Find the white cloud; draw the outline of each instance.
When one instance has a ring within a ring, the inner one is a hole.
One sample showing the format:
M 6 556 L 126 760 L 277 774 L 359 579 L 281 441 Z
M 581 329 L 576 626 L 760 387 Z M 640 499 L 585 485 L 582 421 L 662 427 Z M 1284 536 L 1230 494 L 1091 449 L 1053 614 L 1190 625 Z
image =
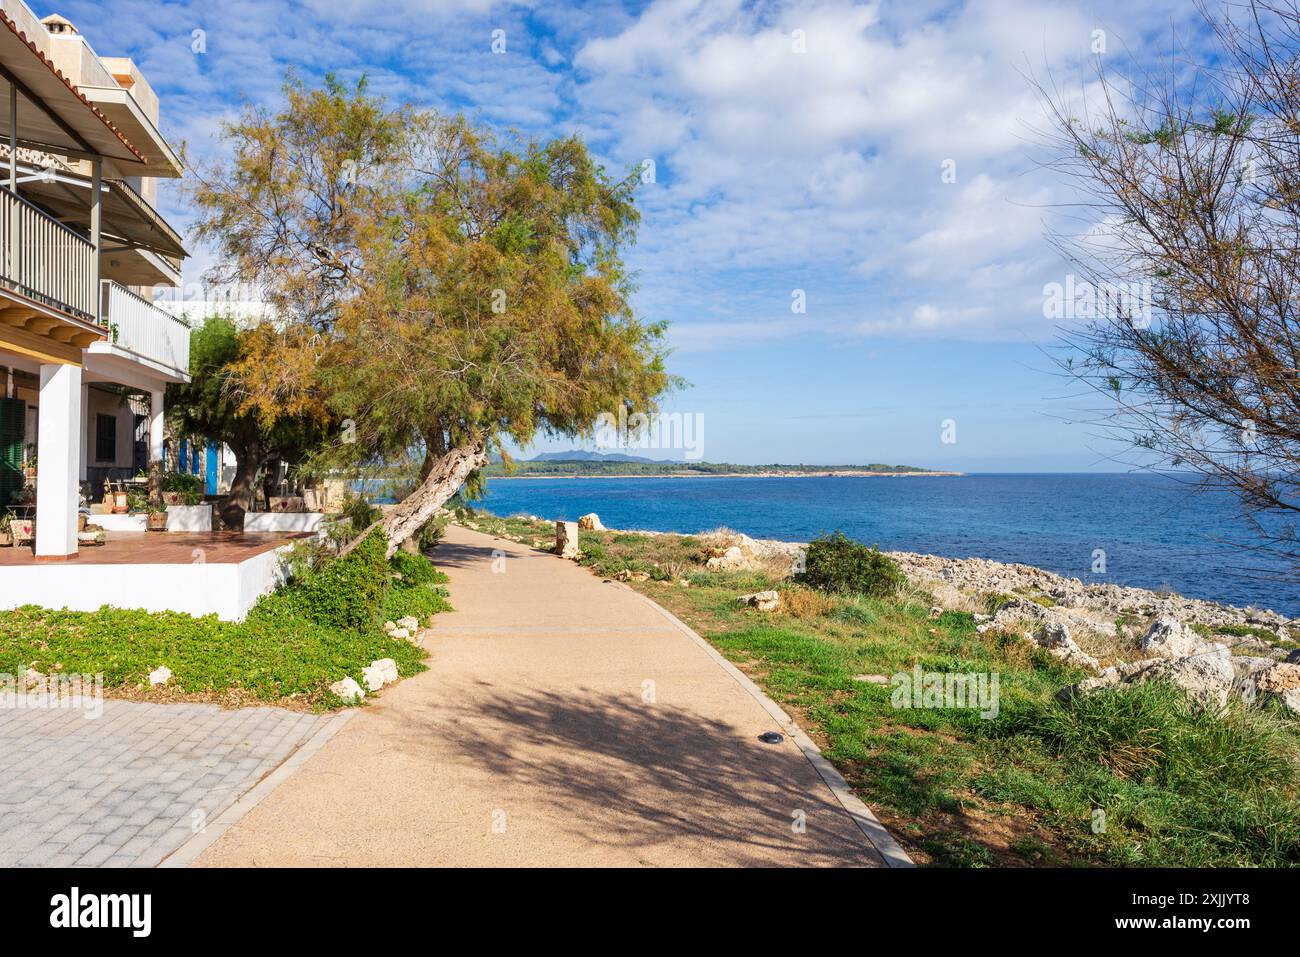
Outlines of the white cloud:
M 348 81 L 366 73 L 374 89 L 393 99 L 464 111 L 484 122 L 533 134 L 583 133 L 613 172 L 655 160 L 657 182 L 641 189 L 641 242 L 632 255 L 643 313 L 674 321 L 674 341 L 686 348 L 726 347 L 811 333 L 823 336 L 889 335 L 986 338 L 1041 331 L 1041 286 L 1064 271 L 1043 239 L 1060 187 L 1028 157 L 1041 111 L 1024 73 L 1046 69 L 1066 87 L 1085 84 L 1092 30 L 1105 27 L 1110 55 L 1167 37 L 1170 19 L 1188 16 L 1184 7 L 1153 8 L 1115 0 L 965 0 L 894 0 L 878 3 L 814 0 L 779 6 L 739 0 L 655 0 L 644 7 L 610 0 L 558 5 L 483 0 L 229 1 L 220 6 L 117 0 L 110 11 L 91 0 L 69 0 L 64 9 L 103 54 L 133 54 L 162 96 L 164 128 L 200 154 L 217 148 L 212 135 L 243 98 L 274 104 L 287 67 L 313 79 L 330 69 Z M 790 289 L 804 288 L 811 306 L 803 319 L 789 316 Z M 164 190 L 163 210 L 184 223 L 184 211 L 172 189 Z M 506 30 L 508 55 L 489 52 L 493 29 Z M 191 30 L 206 29 L 208 53 L 191 51 Z M 955 162 L 956 183 L 941 180 L 946 160 Z

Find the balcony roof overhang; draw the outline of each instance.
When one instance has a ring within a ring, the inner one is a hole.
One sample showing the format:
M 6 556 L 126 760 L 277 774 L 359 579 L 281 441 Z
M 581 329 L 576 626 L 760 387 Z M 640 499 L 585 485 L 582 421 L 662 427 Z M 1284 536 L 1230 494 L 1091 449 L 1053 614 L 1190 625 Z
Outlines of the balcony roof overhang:
M 149 166 L 149 175 L 155 177 L 180 178 L 184 171 L 180 160 L 149 117 L 141 109 L 130 92 L 122 88 L 91 87 L 82 85 L 78 88 L 143 155 Z
M 18 91 L 17 130 L 24 145 L 72 156 L 100 156 L 113 161 L 126 175 L 156 175 L 145 156 L 107 116 L 69 81 L 4 12 L 0 10 L 0 138 L 10 130 L 10 87 Z
M 85 375 L 89 381 L 105 381 L 118 383 L 142 390 L 152 390 L 165 383 L 187 383 L 192 380 L 187 371 L 178 369 L 157 360 L 121 347 L 106 339 L 101 339 L 91 343 L 86 349 L 84 360 Z
M 143 249 L 172 259 L 188 259 L 182 238 L 148 202 L 123 181 L 107 181 L 103 195 L 101 231 L 105 248 Z M 68 171 L 42 169 L 20 161 L 18 183 L 21 194 L 50 210 L 59 221 L 89 235 L 91 179 Z

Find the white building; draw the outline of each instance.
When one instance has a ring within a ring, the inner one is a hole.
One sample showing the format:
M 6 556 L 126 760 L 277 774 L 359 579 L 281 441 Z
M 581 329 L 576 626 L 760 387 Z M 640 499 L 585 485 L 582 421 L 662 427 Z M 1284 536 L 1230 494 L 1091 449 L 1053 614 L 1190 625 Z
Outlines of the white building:
M 180 160 L 159 131 L 159 100 L 132 60 L 99 56 L 72 24 L 58 15 L 39 20 L 21 1 L 0 0 L 0 388 L 0 511 L 11 506 L 35 460 L 36 560 L 55 561 L 77 555 L 78 484 L 131 474 L 149 460 L 162 457 L 162 398 L 167 383 L 187 380 L 189 327 L 151 302 L 156 289 L 177 286 L 186 252 L 177 233 L 155 209 L 158 179 L 182 176 Z M 132 389 L 150 395 L 147 405 L 127 394 Z

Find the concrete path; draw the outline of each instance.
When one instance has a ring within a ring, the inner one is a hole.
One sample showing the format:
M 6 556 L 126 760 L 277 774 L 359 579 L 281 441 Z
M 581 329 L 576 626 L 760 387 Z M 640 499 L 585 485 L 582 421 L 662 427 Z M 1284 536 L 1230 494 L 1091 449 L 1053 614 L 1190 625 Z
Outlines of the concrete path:
M 198 834 L 320 730 L 332 718 L 267 707 L 227 710 L 204 704 L 160 704 L 107 700 L 96 717 L 90 709 L 0 708 L 0 866 L 155 866 Z
M 455 612 L 437 617 L 429 671 L 383 692 L 198 857 L 199 865 L 465 865 L 470 866 L 881 865 L 884 860 L 794 740 L 768 746 L 757 737 L 780 726 L 742 677 L 667 614 L 628 588 L 603 581 L 571 562 L 453 526 L 434 556 L 449 576 Z

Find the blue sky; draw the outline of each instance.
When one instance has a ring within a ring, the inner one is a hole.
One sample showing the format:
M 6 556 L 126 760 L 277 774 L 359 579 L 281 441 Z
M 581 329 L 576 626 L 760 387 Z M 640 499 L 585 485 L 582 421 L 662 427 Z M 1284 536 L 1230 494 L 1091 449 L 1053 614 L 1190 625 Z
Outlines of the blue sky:
M 134 56 L 161 97 L 164 133 L 199 156 L 221 150 L 215 133 L 244 100 L 274 106 L 286 69 L 312 81 L 330 70 L 349 80 L 363 74 L 387 97 L 465 113 L 495 127 L 541 136 L 579 131 L 612 171 L 654 163 L 654 182 L 643 185 L 640 241 L 628 258 L 638 277 L 637 309 L 646 319 L 671 321 L 672 369 L 693 384 L 668 399 L 664 410 L 703 417 L 705 460 L 821 463 L 902 462 L 973 471 L 1069 471 L 1116 468 L 1086 426 L 1067 424 L 1085 406 L 1044 354 L 1058 330 L 1043 314 L 1043 284 L 1062 281 L 1069 269 L 1043 239 L 1068 194 L 1037 161 L 1042 112 L 1027 73 L 1087 96 L 1095 90 L 1094 47 L 1106 66 L 1157 65 L 1175 28 L 1184 43 L 1198 38 L 1191 4 L 1111 2 L 740 2 L 736 0 L 657 0 L 647 3 L 493 3 L 486 0 L 228 0 L 224 1 L 74 0 L 33 7 L 69 17 L 101 55 Z M 189 218 L 177 191 L 166 189 L 160 205 L 179 226 Z M 197 248 L 185 278 L 196 283 L 212 260 Z M 956 443 L 942 442 L 944 420 L 955 422 Z M 562 441 L 537 443 L 536 450 L 571 447 Z M 807 311 L 791 311 L 799 289 Z

